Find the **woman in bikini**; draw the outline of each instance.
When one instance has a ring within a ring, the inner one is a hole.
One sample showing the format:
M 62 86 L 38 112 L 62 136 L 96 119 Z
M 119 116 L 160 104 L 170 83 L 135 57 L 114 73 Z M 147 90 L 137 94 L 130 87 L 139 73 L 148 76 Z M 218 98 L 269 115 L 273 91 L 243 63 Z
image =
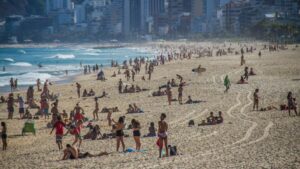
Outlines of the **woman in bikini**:
M 95 110 L 93 112 L 94 121 L 97 117 L 97 120 L 99 120 L 98 113 L 99 109 L 99 105 L 98 100 L 99 99 L 95 98 Z
M 159 145 L 159 158 L 161 158 L 162 150 L 163 146 L 163 142 L 164 143 L 166 151 L 166 156 L 168 156 L 168 140 L 167 136 L 168 124 L 164 121 L 166 117 L 166 114 L 162 113 L 160 117 L 160 121 L 158 123 L 158 129 Z
M 122 117 L 120 117 L 118 121 L 119 122 L 115 122 L 113 118 L 112 120 L 115 124 L 115 128 L 116 126 L 115 131 L 116 135 L 117 147 L 116 149 L 117 153 L 119 151 L 120 143 L 122 144 L 123 152 L 125 151 L 125 147 L 124 140 L 123 141 L 124 134 L 123 130 L 125 126 L 124 122 L 124 118 Z
M 132 126 L 134 140 L 136 144 L 136 150 L 139 151 L 141 147 L 141 143 L 140 138 L 141 135 L 140 130 L 141 129 L 140 122 L 134 119 L 133 118 L 131 122 Z

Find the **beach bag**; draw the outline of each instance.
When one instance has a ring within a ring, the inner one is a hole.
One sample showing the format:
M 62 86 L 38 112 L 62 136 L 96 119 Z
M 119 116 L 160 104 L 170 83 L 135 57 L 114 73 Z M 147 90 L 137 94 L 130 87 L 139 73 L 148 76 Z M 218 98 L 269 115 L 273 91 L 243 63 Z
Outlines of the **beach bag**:
M 194 120 L 190 120 L 188 124 L 189 128 L 190 127 L 195 125 Z
M 177 155 L 177 148 L 178 147 L 169 145 L 169 149 L 170 153 L 169 151 L 170 156 L 174 156 Z

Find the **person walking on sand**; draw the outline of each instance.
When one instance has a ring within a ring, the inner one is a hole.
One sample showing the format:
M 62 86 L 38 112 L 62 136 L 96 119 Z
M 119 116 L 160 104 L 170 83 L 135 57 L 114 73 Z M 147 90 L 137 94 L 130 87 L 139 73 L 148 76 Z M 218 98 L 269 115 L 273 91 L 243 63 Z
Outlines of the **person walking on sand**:
M 259 93 L 259 89 L 256 89 L 253 95 L 254 100 L 253 105 L 253 112 L 255 109 L 255 107 L 258 112 L 259 101 L 259 97 L 260 98 L 258 94 Z
M 53 126 L 52 131 L 51 129 L 50 136 L 55 128 L 56 132 L 55 133 L 56 135 L 56 142 L 58 146 L 59 150 L 63 149 L 62 142 L 64 133 L 64 129 L 65 125 L 62 121 L 62 119 L 60 115 L 59 117 L 58 115 L 57 120 Z
M 293 109 L 296 115 L 298 115 L 297 110 L 297 104 L 296 106 L 295 98 L 293 98 L 292 92 L 288 92 L 287 98 L 288 104 L 288 110 L 289 116 L 291 116 L 290 111 Z
M 3 151 L 7 149 L 7 130 L 6 123 L 5 122 L 1 122 L 1 127 L 2 127 L 1 131 L 1 135 L 3 146 Z
M 244 55 L 242 53 L 241 58 L 241 65 L 242 67 L 245 63 Z
M 159 158 L 163 157 L 162 156 L 162 153 L 163 145 L 165 145 L 166 156 L 168 156 L 168 139 L 167 135 L 168 125 L 166 121 L 165 123 L 166 115 L 167 114 L 162 113 L 160 117 L 160 121 L 158 123 L 158 136 L 159 140 L 158 138 L 159 152 Z
M 111 114 L 112 116 L 112 111 L 110 109 L 107 114 L 108 126 L 111 126 L 112 121 Z
M 78 98 L 80 98 L 81 92 L 80 93 L 81 85 L 77 82 L 76 81 L 76 85 Z
M 98 114 L 99 110 L 99 105 L 98 100 L 99 99 L 95 98 L 95 110 L 93 112 L 93 117 L 95 121 L 97 117 L 97 120 L 99 120 Z
M 123 152 L 125 151 L 125 146 L 123 138 L 124 138 L 124 134 L 123 130 L 125 127 L 124 121 L 124 117 L 120 117 L 118 121 L 119 122 L 114 121 L 114 119 L 112 119 L 112 122 L 116 123 L 115 124 L 115 129 L 114 129 L 116 134 L 116 138 L 117 144 L 116 149 L 117 153 L 119 151 L 120 143 L 122 144 Z
M 224 85 L 226 88 L 224 92 L 225 93 L 227 93 L 231 85 L 231 83 L 229 79 L 228 75 L 226 75 L 224 81 Z

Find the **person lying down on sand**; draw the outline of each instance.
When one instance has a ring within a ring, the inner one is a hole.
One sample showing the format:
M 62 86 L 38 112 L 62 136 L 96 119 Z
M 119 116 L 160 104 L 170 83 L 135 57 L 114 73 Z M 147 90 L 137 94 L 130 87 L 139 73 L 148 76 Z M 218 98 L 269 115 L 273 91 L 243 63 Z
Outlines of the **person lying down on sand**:
M 104 91 L 103 91 L 101 96 L 96 96 L 95 98 L 99 99 L 100 98 L 108 97 L 108 93 L 107 93 Z
M 110 154 L 106 152 L 102 152 L 98 154 L 94 155 L 89 153 L 90 152 L 82 153 L 74 146 L 69 145 L 71 144 L 67 144 L 66 147 L 65 151 L 64 149 L 64 154 L 62 160 L 68 160 L 79 159 L 91 157 L 97 157 L 109 155 Z
M 166 95 L 166 91 L 161 91 L 160 87 L 158 91 L 156 91 L 152 92 L 152 95 L 153 97 L 158 96 L 165 96 Z
M 204 102 L 206 101 L 196 100 L 192 100 L 190 95 L 189 97 L 188 95 L 188 100 L 184 103 L 187 104 L 195 104 L 203 102 Z
M 264 108 L 261 108 L 260 111 L 264 111 L 275 110 L 280 110 L 278 108 L 272 105 L 268 106 Z
M 206 69 L 201 67 L 201 65 L 200 65 L 196 68 L 192 69 L 192 72 L 199 73 L 205 72 L 206 70 Z
M 108 113 L 109 111 L 114 112 L 119 112 L 119 111 L 118 107 L 114 107 L 110 108 L 104 107 L 101 111 L 101 113 Z
M 95 93 L 93 89 L 90 89 L 90 91 L 88 93 L 86 89 L 84 89 L 82 97 L 86 97 L 95 96 Z

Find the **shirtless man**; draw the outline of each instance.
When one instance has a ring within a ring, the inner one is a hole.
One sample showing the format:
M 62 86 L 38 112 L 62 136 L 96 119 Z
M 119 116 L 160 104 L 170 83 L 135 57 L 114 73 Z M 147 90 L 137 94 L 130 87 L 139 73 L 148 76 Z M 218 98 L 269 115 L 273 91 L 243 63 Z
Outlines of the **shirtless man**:
M 258 95 L 259 89 L 256 89 L 253 95 L 254 99 L 253 108 L 253 112 L 255 110 L 255 106 L 257 111 L 258 111 L 259 100 L 259 96 Z
M 84 112 L 83 107 L 82 109 L 79 105 L 79 103 L 77 103 L 76 106 L 75 106 L 73 111 L 75 112 L 74 117 L 74 118 L 76 122 L 82 120 L 83 120 L 84 116 L 82 115 Z
M 95 98 L 95 110 L 93 112 L 94 121 L 97 117 L 97 120 L 99 120 L 98 114 L 99 108 L 98 100 L 99 99 Z
M 168 140 L 167 136 L 168 124 L 164 121 L 166 117 L 166 114 L 162 113 L 160 117 L 160 121 L 158 123 L 158 129 L 159 145 L 159 157 L 160 159 L 162 154 L 163 142 L 165 146 L 166 157 L 167 155 L 168 157 Z
M 78 98 L 80 98 L 80 91 L 81 85 L 77 82 L 76 81 L 76 85 Z
M 66 147 L 65 151 L 64 149 L 64 154 L 62 160 L 73 159 L 78 159 L 78 155 L 79 155 L 78 149 L 74 146 L 72 146 L 69 144 L 67 144 Z

